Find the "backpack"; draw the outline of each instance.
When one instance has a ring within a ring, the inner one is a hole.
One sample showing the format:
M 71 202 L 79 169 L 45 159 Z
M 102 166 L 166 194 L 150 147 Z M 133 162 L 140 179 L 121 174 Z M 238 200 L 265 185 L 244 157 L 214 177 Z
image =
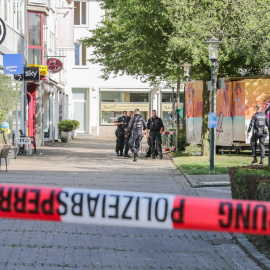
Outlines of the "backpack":
M 136 116 L 133 123 L 133 130 L 137 130 L 142 129 L 142 117 L 139 115 L 140 116 Z

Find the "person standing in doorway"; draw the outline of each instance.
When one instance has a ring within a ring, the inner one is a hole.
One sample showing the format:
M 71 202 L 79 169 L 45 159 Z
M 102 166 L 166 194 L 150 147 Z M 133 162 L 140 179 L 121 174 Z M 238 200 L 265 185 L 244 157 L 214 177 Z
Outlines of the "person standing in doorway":
M 262 107 L 260 104 L 256 105 L 256 112 L 252 117 L 247 133 L 247 138 L 249 137 L 249 133 L 253 128 L 253 134 L 250 140 L 251 144 L 253 160 L 251 163 L 257 163 L 256 151 L 257 149 L 257 140 L 259 139 L 260 146 L 261 150 L 261 158 L 259 164 L 263 164 L 264 163 L 265 153 L 265 138 L 269 128 L 269 121 L 266 115 L 262 113 Z
M 125 136 L 124 123 L 127 116 L 127 112 L 125 111 L 124 110 L 122 116 L 117 119 L 115 123 L 116 126 L 117 124 L 117 133 L 116 148 L 116 152 L 117 156 L 123 156 L 124 142 Z
M 162 159 L 163 155 L 162 152 L 162 148 L 161 143 L 162 145 L 161 135 L 164 129 L 164 127 L 162 119 L 157 116 L 156 111 L 157 110 L 153 110 L 152 113 L 152 117 L 148 120 L 146 132 L 146 137 L 149 138 L 150 138 L 151 144 L 151 151 L 152 159 L 155 159 L 155 148 L 156 148 L 160 159 Z
M 135 109 L 135 113 L 134 116 L 132 116 L 127 129 L 127 133 L 126 138 L 130 133 L 130 137 L 128 145 L 129 145 L 129 148 L 134 155 L 134 157 L 133 161 L 137 161 L 138 157 L 138 153 L 140 148 L 140 144 L 142 137 L 142 131 L 146 129 L 146 124 L 145 120 L 140 114 L 140 113 L 139 109 Z

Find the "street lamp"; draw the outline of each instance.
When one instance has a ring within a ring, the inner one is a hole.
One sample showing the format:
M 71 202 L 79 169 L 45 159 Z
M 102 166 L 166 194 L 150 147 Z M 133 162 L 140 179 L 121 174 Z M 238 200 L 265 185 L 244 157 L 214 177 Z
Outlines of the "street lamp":
M 184 67 L 184 75 L 186 79 L 186 82 L 188 82 L 190 77 L 189 73 L 191 64 L 190 64 L 186 62 L 182 65 L 180 65 Z
M 203 44 L 209 44 L 209 60 L 211 60 L 211 113 L 215 112 L 214 111 L 214 96 L 215 98 L 214 91 L 215 90 L 214 83 L 214 79 L 215 63 L 219 56 L 219 45 L 224 44 L 224 42 L 220 41 L 219 40 L 215 38 L 211 38 L 210 40 L 203 42 Z M 211 127 L 210 130 L 210 173 L 215 173 L 214 168 L 214 127 Z

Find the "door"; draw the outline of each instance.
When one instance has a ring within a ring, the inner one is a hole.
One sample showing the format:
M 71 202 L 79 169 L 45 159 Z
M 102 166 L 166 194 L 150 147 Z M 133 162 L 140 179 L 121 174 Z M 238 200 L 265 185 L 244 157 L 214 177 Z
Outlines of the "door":
M 87 133 L 87 114 L 88 110 L 87 103 L 88 98 L 87 97 L 87 90 L 89 89 L 79 88 L 75 88 L 73 89 L 72 90 L 73 110 L 73 118 L 74 120 L 78 120 L 80 122 L 80 126 L 78 130 L 78 133 Z

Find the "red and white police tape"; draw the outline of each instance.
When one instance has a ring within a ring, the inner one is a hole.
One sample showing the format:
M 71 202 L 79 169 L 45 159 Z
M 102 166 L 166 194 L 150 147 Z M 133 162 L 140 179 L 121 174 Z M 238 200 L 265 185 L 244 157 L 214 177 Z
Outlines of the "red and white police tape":
M 23 219 L 50 221 L 85 224 L 123 226 L 168 229 L 181 229 L 215 231 L 270 235 L 270 202 L 236 200 L 203 198 L 164 194 L 147 193 L 84 189 L 29 186 L 5 184 L 0 184 L 0 218 Z

